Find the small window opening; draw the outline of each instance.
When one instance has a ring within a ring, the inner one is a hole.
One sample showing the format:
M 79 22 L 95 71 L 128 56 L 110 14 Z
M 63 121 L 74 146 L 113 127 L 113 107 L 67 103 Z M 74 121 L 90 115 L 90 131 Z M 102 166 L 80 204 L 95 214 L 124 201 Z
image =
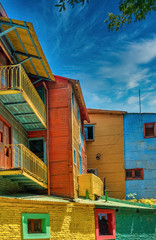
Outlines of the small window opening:
M 97 175 L 97 169 L 88 169 L 87 171 L 88 175 L 89 173 L 93 173 L 96 177 Z
M 141 178 L 141 171 L 139 170 L 135 170 L 135 178 Z
M 44 139 L 29 139 L 29 149 L 44 162 L 46 162 L 46 161 L 45 157 L 46 158 L 45 154 L 47 153 L 45 153 L 44 144 L 45 144 Z
M 126 170 L 126 177 L 128 178 L 132 178 L 132 170 Z
M 99 236 L 107 235 L 111 235 L 113 233 L 110 233 L 110 231 L 108 221 L 108 214 L 98 214 L 98 218 L 99 228 Z
M 86 124 L 84 129 L 85 131 L 85 139 L 88 140 L 94 140 L 94 125 L 89 125 L 88 127 Z
M 124 170 L 126 171 L 126 180 L 142 180 L 143 178 L 143 170 L 141 167 L 140 169 L 136 168 L 137 169 L 128 169 Z
M 145 127 L 145 136 L 154 136 L 154 124 L 146 124 Z
M 28 219 L 28 226 L 27 224 L 28 228 L 28 233 L 43 233 L 42 228 L 42 220 L 40 219 Z
M 72 102 L 73 108 L 75 106 L 74 93 L 72 91 Z

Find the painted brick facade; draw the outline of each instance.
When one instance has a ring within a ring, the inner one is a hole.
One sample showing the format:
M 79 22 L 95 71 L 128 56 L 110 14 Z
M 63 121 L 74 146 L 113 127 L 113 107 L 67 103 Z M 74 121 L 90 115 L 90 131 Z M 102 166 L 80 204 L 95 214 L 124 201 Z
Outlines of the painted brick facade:
M 94 213 L 94 207 L 85 205 L 84 206 L 77 204 L 69 203 L 71 204 L 57 203 L 51 203 L 41 202 L 41 203 L 34 201 L 21 201 L 15 200 L 17 201 L 8 200 L 4 201 L 3 198 L 0 202 L 0 207 L 1 211 L 0 216 L 0 240 L 22 240 L 21 215 L 23 213 L 48 213 L 50 216 L 51 240 L 95 240 L 95 236 Z
M 50 228 L 51 240 L 95 240 L 95 217 L 94 213 L 95 205 L 93 204 L 86 204 L 76 203 L 62 202 L 58 200 L 53 201 L 32 200 L 27 200 L 8 198 L 2 198 L 1 196 L 0 201 L 0 240 L 22 240 L 22 228 L 21 213 L 34 213 L 49 214 L 50 218 Z M 129 208 L 115 207 L 115 206 L 110 208 L 115 210 L 115 220 L 116 236 L 116 240 L 139 240 L 146 239 L 155 240 L 156 236 L 155 230 L 156 224 L 156 213 L 155 209 L 145 209 Z M 99 209 L 103 206 L 99 207 Z

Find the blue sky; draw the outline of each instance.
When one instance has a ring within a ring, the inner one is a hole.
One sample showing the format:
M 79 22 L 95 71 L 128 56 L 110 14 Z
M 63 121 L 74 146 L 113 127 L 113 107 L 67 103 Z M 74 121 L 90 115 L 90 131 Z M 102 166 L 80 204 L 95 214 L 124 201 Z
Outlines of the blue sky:
M 59 13 L 58 9 L 54 5 L 58 0 L 1 0 L 2 4 L 10 18 L 32 22 L 44 52 L 51 68 L 54 74 L 75 79 L 80 80 L 81 85 L 87 108 L 98 108 L 112 110 L 124 110 L 130 112 L 139 112 L 138 99 L 139 88 L 141 92 L 142 112 L 156 112 L 156 19 L 156 12 L 154 12 L 145 19 L 147 20 L 137 23 L 133 23 L 117 32 L 108 32 L 107 25 L 103 22 L 107 17 L 108 12 L 112 12 L 117 13 L 118 9 L 118 0 L 90 0 L 89 4 L 82 7 L 77 7 L 73 9 L 69 8 L 63 13 Z

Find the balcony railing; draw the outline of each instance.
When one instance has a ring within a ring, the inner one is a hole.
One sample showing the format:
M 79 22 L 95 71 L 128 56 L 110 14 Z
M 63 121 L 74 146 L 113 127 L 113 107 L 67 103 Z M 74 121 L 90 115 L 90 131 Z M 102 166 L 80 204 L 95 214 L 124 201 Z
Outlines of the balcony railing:
M 35 88 L 31 82 L 28 76 L 23 68 L 20 64 L 16 64 L 18 65 L 0 66 L 0 91 L 3 91 L 3 94 L 12 94 L 14 93 L 12 91 L 9 93 L 9 90 L 13 90 L 18 93 L 19 93 L 20 91 L 32 110 L 34 111 L 38 118 L 42 123 L 45 127 L 46 119 L 46 110 L 45 106 Z
M 1 145 L 0 148 L 0 170 L 19 169 L 25 170 L 27 172 L 32 176 L 38 180 L 44 183 L 47 183 L 47 168 L 46 164 L 33 153 L 27 148 L 24 145 L 20 144 L 11 144 L 9 145 Z
M 97 195 L 98 197 L 103 195 L 103 183 L 100 178 L 96 176 L 93 174 L 82 174 L 84 175 L 80 175 L 78 176 L 79 190 L 79 196 L 81 197 L 85 197 L 86 195 L 86 191 L 88 192 L 89 196 L 90 199 L 95 200 Z

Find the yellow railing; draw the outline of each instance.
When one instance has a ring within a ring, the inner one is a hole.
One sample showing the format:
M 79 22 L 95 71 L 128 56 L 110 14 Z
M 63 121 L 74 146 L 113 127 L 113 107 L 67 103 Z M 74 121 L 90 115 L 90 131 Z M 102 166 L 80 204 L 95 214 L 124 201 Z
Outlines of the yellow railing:
M 18 65 L 0 66 L 0 91 L 13 90 L 20 90 L 23 94 L 23 95 L 30 106 L 35 112 L 38 116 L 41 121 L 45 121 L 43 122 L 46 123 L 46 110 L 45 106 L 35 88 L 31 82 L 28 76 L 23 68 L 20 64 L 16 64 Z
M 40 159 L 32 152 L 22 144 L 10 144 L 8 145 L 0 145 L 0 169 L 14 169 L 18 168 L 22 169 L 26 171 L 32 176 L 38 180 L 41 181 L 45 183 L 47 183 L 47 167 L 45 163 Z

